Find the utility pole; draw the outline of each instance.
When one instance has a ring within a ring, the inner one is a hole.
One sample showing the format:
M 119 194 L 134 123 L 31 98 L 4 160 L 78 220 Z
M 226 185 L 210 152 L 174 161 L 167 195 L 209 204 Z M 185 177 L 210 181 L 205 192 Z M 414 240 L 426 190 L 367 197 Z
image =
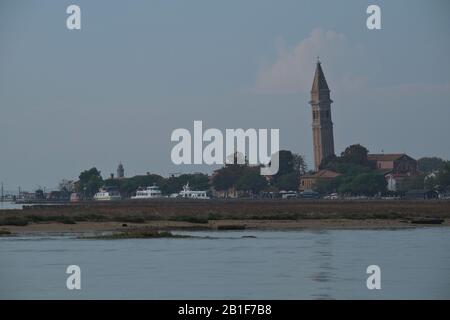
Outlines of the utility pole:
M 3 203 L 4 199 L 4 189 L 3 182 L 1 182 L 1 200 Z

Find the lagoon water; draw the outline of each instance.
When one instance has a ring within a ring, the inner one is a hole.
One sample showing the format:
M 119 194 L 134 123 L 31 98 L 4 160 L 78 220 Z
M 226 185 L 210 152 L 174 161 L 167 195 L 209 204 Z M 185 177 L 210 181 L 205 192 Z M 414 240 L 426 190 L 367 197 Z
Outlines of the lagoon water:
M 0 237 L 0 298 L 5 299 L 91 299 L 95 298 L 116 299 L 292 299 L 397 299 L 421 298 L 450 299 L 450 228 L 420 228 L 403 230 L 334 230 L 312 231 L 249 231 L 191 232 L 187 234 L 215 237 L 211 239 L 140 239 L 118 240 L 81 240 L 75 235 L 41 237 Z M 66 267 L 73 264 L 80 265 L 82 290 L 66 290 Z M 366 267 L 374 264 L 381 266 L 381 290 L 368 290 L 366 286 Z M 242 238 L 242 236 L 255 236 L 258 238 Z
M 22 209 L 23 207 L 23 205 L 21 204 L 17 204 L 13 202 L 4 202 L 0 201 L 0 208 L 1 210 L 18 209 Z

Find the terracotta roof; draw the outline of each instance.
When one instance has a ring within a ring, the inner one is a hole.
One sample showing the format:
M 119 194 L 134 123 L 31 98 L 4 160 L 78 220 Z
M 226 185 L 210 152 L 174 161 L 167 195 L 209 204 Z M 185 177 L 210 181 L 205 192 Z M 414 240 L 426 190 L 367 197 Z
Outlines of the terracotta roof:
M 368 154 L 368 160 L 371 161 L 394 161 L 405 155 L 406 154 Z
M 311 175 L 306 175 L 301 178 L 334 178 L 342 174 L 329 170 L 325 169 L 323 169 Z

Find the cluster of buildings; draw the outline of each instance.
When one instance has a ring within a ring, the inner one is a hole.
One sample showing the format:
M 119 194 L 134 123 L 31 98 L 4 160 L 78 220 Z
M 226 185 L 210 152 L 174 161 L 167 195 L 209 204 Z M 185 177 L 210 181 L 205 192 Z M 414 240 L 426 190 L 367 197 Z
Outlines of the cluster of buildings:
M 320 165 L 323 159 L 335 155 L 333 126 L 331 110 L 332 101 L 329 88 L 320 62 L 318 59 L 316 66 L 312 87 L 310 104 L 312 109 L 312 127 L 313 139 L 314 173 L 301 176 L 299 183 L 298 191 L 314 190 L 314 185 L 320 180 L 332 180 L 338 177 L 340 173 L 325 169 L 320 169 Z M 419 175 L 418 164 L 417 160 L 406 154 L 401 153 L 383 154 L 368 154 L 368 160 L 377 171 L 385 177 L 387 184 L 387 189 L 394 192 L 400 190 L 402 182 L 405 178 L 413 176 Z M 240 193 L 234 186 L 228 190 L 224 191 L 211 190 L 214 197 L 223 198 L 234 198 L 240 196 Z M 59 197 L 57 190 L 46 194 L 26 193 L 21 193 L 20 198 L 27 199 L 36 199 L 38 198 L 55 199 Z M 125 176 L 124 166 L 119 162 L 116 176 L 110 175 L 110 179 L 123 179 Z
M 309 103 L 312 108 L 312 123 L 314 163 L 315 173 L 308 175 L 302 176 L 300 180 L 299 191 L 314 189 L 314 185 L 320 179 L 334 179 L 341 174 L 327 169 L 320 170 L 319 167 L 323 159 L 327 158 L 335 154 L 334 149 L 334 143 L 333 126 L 331 112 L 331 103 L 330 92 L 320 61 L 318 61 L 316 67 L 311 93 L 311 100 Z M 369 154 L 368 159 L 379 172 L 384 175 L 387 182 L 387 189 L 390 191 L 398 191 L 403 180 L 409 176 L 414 176 L 419 174 L 417 160 L 403 153 L 396 153 L 394 154 Z

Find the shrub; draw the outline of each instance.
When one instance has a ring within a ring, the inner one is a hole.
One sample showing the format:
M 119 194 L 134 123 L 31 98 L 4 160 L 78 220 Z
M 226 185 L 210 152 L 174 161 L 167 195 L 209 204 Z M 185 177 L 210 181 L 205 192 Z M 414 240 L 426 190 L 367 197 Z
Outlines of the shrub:
M 4 218 L 0 220 L 0 225 L 9 225 L 20 226 L 24 226 L 28 225 L 28 220 L 24 217 L 4 217 Z

